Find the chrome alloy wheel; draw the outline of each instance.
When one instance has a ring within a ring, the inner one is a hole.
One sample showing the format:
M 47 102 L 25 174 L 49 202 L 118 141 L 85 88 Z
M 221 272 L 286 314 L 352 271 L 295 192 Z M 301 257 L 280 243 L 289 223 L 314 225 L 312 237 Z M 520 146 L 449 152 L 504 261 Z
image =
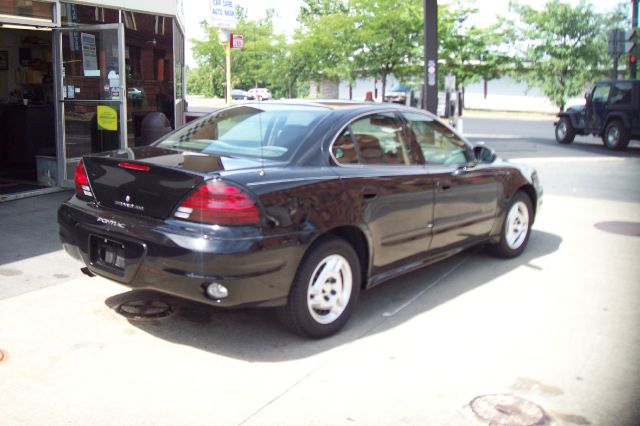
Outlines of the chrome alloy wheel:
M 564 120 L 561 120 L 558 124 L 556 130 L 557 139 L 562 140 L 564 140 L 568 133 L 567 124 Z
M 529 211 L 526 204 L 521 201 L 517 201 L 511 208 L 508 214 L 506 224 L 507 228 L 505 234 L 506 243 L 510 249 L 515 250 L 519 248 L 525 241 L 529 230 Z
M 607 143 L 610 146 L 617 146 L 619 142 L 620 138 L 620 129 L 616 126 L 611 126 L 608 130 L 606 135 Z
M 343 256 L 334 254 L 326 257 L 318 264 L 313 273 L 309 282 L 307 294 L 307 304 L 310 314 L 315 321 L 321 324 L 329 324 L 339 318 L 348 305 L 350 298 L 353 284 L 352 273 L 349 263 Z

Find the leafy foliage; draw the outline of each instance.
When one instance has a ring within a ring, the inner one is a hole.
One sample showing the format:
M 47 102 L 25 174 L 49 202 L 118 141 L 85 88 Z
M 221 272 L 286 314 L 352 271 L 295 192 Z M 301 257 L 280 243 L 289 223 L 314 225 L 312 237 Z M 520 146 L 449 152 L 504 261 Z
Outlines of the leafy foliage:
M 512 21 L 508 23 L 514 35 L 514 44 L 519 51 L 522 64 L 515 77 L 526 80 L 529 85 L 539 87 L 562 111 L 568 98 L 579 94 L 596 79 L 601 78 L 601 70 L 608 64 L 606 31 L 607 23 L 606 17 L 595 12 L 591 4 L 582 1 L 575 6 L 556 0 L 548 1 L 540 10 L 513 1 L 509 8 L 519 16 L 518 23 Z
M 238 24 L 236 32 L 244 35 L 245 48 L 232 50 L 232 86 L 246 89 L 256 86 L 269 88 L 275 97 L 292 97 L 304 95 L 306 83 L 324 79 L 354 81 L 358 77 L 380 78 L 384 97 L 387 78 L 391 75 L 405 82 L 423 81 L 423 3 L 415 0 L 303 0 L 298 17 L 299 27 L 291 40 L 274 32 L 272 9 L 263 20 L 249 20 L 244 9 L 237 7 Z M 621 26 L 625 12 L 622 7 L 610 15 L 597 14 L 585 0 L 573 6 L 560 0 L 550 0 L 540 9 L 512 1 L 509 10 L 519 18 L 515 20 L 501 19 L 492 27 L 480 28 L 473 24 L 477 9 L 472 1 L 452 0 L 438 9 L 439 43 L 439 74 L 441 78 L 449 72 L 455 75 L 458 87 L 483 79 L 495 78 L 508 72 L 518 79 L 540 88 L 562 109 L 568 97 L 577 95 L 600 76 L 608 63 L 606 32 L 611 26 Z M 203 22 L 208 37 L 201 41 L 193 40 L 197 68 L 188 70 L 187 81 L 189 93 L 224 96 L 224 49 L 218 44 L 216 31 Z
M 419 47 L 422 41 L 422 3 L 410 0 L 353 0 L 351 4 L 351 12 L 355 20 L 356 49 L 354 49 L 354 59 L 360 75 L 367 76 L 379 76 L 382 82 L 382 96 L 384 97 L 386 89 L 386 82 L 389 75 L 393 74 L 398 77 L 406 76 L 408 68 L 422 58 Z
M 285 37 L 279 34 L 275 34 L 273 28 L 273 10 L 268 10 L 266 18 L 256 21 L 248 20 L 246 13 L 242 8 L 237 8 L 238 23 L 234 32 L 244 36 L 244 49 L 232 49 L 232 86 L 247 89 L 253 87 L 268 87 L 274 96 L 284 96 L 288 89 L 287 81 L 281 77 L 287 75 L 289 67 L 287 63 L 287 49 Z M 191 70 L 187 75 L 187 82 L 194 85 L 188 88 L 190 93 L 198 93 L 210 96 L 224 96 L 225 71 L 225 52 L 217 37 L 217 29 L 210 27 L 204 20 L 201 24 L 207 35 L 204 40 L 192 40 L 193 46 L 193 54 L 198 66 L 195 70 Z
M 498 77 L 508 65 L 513 63 L 513 57 L 501 47 L 505 39 L 509 38 L 509 29 L 498 23 L 486 28 L 480 28 L 468 22 L 478 11 L 477 7 L 469 6 L 469 2 L 457 0 L 439 9 L 438 19 L 440 75 L 443 76 L 450 73 L 456 76 L 456 85 L 463 86 L 476 82 L 483 78 L 488 79 Z

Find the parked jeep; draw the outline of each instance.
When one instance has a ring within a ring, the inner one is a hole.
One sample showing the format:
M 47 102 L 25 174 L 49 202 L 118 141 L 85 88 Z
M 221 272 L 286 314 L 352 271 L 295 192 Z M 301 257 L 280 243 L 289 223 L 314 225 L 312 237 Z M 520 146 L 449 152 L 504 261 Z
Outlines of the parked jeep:
M 585 95 L 586 105 L 572 107 L 558 114 L 559 119 L 555 124 L 555 136 L 558 143 L 565 144 L 572 143 L 576 135 L 586 135 L 590 134 L 601 137 L 606 147 L 613 150 L 620 150 L 625 148 L 631 139 L 640 140 L 640 80 L 609 80 L 597 82 L 591 92 Z

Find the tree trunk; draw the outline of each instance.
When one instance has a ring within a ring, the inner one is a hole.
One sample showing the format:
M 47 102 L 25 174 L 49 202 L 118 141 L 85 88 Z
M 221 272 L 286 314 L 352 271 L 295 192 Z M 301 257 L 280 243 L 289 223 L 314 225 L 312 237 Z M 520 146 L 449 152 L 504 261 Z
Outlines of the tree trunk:
M 382 80 L 382 89 L 381 100 L 384 101 L 386 91 L 386 87 L 387 77 L 389 73 L 389 70 L 388 65 L 385 65 L 383 69 Z

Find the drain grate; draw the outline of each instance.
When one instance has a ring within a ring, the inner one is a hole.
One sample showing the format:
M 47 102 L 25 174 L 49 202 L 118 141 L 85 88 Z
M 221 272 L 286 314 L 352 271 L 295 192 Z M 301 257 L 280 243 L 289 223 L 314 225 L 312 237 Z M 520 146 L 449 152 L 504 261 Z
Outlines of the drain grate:
M 480 420 L 490 425 L 501 426 L 544 426 L 547 422 L 547 417 L 543 409 L 536 404 L 523 398 L 514 395 L 506 394 L 492 394 L 475 397 L 470 403 L 470 407 L 476 417 Z
M 4 350 L 0 349 L 0 363 L 1 363 L 6 360 L 6 359 L 8 356 L 6 352 Z
M 606 221 L 604 222 L 600 222 L 593 225 L 598 229 L 607 232 L 627 236 L 640 236 L 640 222 L 613 221 Z
M 141 300 L 134 300 L 125 302 L 117 306 L 115 310 L 121 315 L 130 320 L 144 320 L 165 318 L 174 314 L 175 312 L 170 304 L 160 300 L 143 299 Z

